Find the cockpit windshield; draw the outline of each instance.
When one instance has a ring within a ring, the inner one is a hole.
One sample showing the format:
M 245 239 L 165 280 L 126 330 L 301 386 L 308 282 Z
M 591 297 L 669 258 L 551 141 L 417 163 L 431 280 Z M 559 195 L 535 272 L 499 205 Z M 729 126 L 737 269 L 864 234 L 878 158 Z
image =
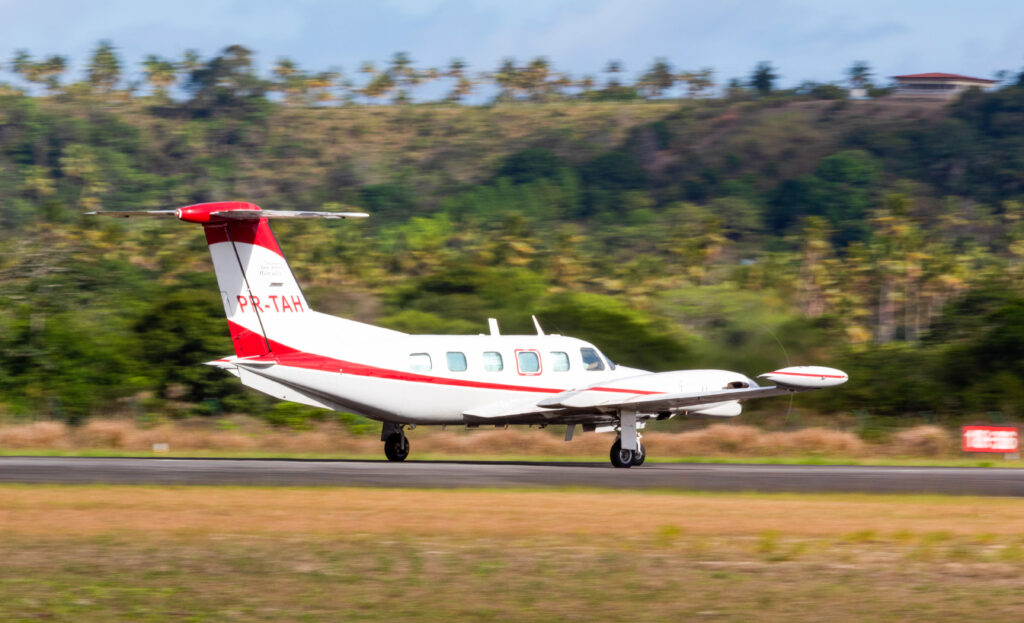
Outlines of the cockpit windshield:
M 584 347 L 580 349 L 584 367 L 587 371 L 597 371 L 605 369 L 605 365 L 601 357 L 596 350 L 596 349 L 588 347 Z

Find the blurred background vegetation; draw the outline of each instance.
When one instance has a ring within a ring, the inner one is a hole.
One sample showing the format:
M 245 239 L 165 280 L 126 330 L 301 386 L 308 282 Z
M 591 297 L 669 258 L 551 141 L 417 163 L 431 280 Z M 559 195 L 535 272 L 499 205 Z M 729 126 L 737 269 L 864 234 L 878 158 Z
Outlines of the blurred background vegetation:
M 843 388 L 800 399 L 805 407 L 883 417 L 925 414 L 950 420 L 1020 418 L 1024 399 L 1024 74 L 991 92 L 972 91 L 952 103 L 890 99 L 863 62 L 846 70 L 845 84 L 867 88 L 871 98 L 851 101 L 840 84 L 807 84 L 780 91 L 771 64 L 760 63 L 746 79 L 717 84 L 713 69 L 681 70 L 660 58 L 633 80 L 612 60 L 600 76 L 568 77 L 543 58 L 476 73 L 456 58 L 447 68 L 420 68 L 403 52 L 381 65 L 365 64 L 357 75 L 305 70 L 280 58 L 269 75 L 258 75 L 251 50 L 232 45 L 213 58 L 145 58 L 139 81 L 111 43 L 99 43 L 83 77 L 67 76 L 67 58 L 18 52 L 6 65 L 0 92 L 0 416 L 44 417 L 75 421 L 100 413 L 210 414 L 251 412 L 280 423 L 311 416 L 311 411 L 278 406 L 201 362 L 232 352 L 203 236 L 192 228 L 85 218 L 84 210 L 164 209 L 203 201 L 239 199 L 278 209 L 364 209 L 373 215 L 367 223 L 274 223 L 279 239 L 315 308 L 411 332 L 478 333 L 496 316 L 506 332 L 532 332 L 531 312 L 549 329 L 593 340 L 618 362 L 654 370 L 719 366 L 755 374 L 786 363 L 815 363 L 845 368 L 853 380 Z

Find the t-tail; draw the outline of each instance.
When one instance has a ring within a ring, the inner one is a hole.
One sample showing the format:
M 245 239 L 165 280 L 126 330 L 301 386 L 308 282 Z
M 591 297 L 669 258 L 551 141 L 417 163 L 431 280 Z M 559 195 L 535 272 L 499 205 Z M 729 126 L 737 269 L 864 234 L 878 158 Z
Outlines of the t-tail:
M 108 212 L 94 212 L 89 214 L 126 217 L 144 216 L 177 218 L 183 221 L 203 225 L 237 358 L 245 358 L 279 355 L 309 346 L 324 335 L 345 339 L 369 339 L 375 334 L 392 332 L 377 327 L 313 312 L 305 297 L 269 225 L 270 218 L 321 218 L 332 219 L 365 218 L 368 214 L 356 212 L 314 212 L 266 210 L 247 202 L 214 202 L 192 205 L 172 210 Z

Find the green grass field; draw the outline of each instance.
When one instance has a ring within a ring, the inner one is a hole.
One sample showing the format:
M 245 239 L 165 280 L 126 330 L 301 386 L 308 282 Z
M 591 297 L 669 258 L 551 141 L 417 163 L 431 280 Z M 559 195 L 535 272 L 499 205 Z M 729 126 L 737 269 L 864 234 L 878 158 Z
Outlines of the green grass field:
M 865 621 L 1019 620 L 1024 610 L 1024 501 L 926 496 L 703 494 L 555 491 L 436 491 L 324 488 L 65 486 L 0 486 L 0 621 L 464 621 Z

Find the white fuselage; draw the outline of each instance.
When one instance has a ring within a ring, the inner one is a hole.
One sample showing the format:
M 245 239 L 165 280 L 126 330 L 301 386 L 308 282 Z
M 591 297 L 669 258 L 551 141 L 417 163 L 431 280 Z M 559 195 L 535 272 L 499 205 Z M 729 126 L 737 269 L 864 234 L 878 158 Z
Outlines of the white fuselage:
M 243 383 L 269 393 L 266 381 L 278 382 L 287 388 L 298 389 L 321 403 L 316 406 L 341 407 L 379 420 L 421 424 L 464 424 L 466 414 L 478 410 L 491 411 L 523 402 L 534 403 L 569 390 L 593 388 L 611 395 L 674 393 L 720 388 L 731 382 L 756 383 L 737 373 L 718 370 L 693 370 L 653 375 L 643 370 L 613 364 L 591 344 L 575 338 L 556 335 L 484 335 L 470 336 L 397 334 L 366 342 L 343 344 L 324 340 L 314 351 L 307 346 L 300 355 L 278 355 L 276 364 L 265 367 L 247 366 L 241 362 Z M 282 398 L 296 400 L 295 396 L 278 395 Z

